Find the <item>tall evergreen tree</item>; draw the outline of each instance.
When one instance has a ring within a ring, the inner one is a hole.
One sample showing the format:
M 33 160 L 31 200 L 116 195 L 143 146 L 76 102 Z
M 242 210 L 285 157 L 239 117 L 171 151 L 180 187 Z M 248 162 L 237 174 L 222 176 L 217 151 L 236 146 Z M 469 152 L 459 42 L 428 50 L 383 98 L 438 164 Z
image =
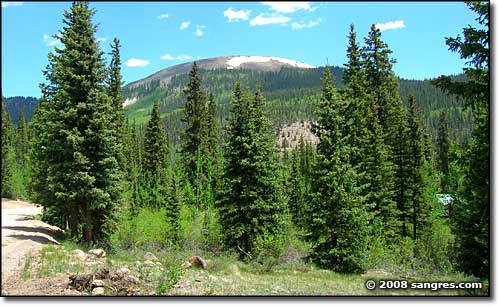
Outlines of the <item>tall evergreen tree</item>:
M 449 179 L 450 174 L 449 165 L 449 156 L 450 144 L 448 126 L 446 114 L 443 110 L 440 115 L 440 119 L 438 131 L 437 144 L 438 153 L 437 154 L 438 161 L 437 165 L 438 169 L 441 173 L 442 177 L 441 182 L 441 190 L 447 193 L 449 184 L 447 183 Z
M 106 70 L 101 51 L 95 38 L 96 26 L 91 22 L 96 10 L 90 9 L 87 2 L 74 2 L 69 11 L 65 11 L 63 22 L 65 26 L 56 37 L 62 42 L 64 48 L 55 47 L 55 53 L 49 53 L 49 64 L 44 73 L 48 84 L 41 84 L 42 94 L 42 103 L 37 112 L 36 121 L 33 125 L 36 133 L 33 156 L 34 160 L 33 189 L 35 193 L 35 200 L 44 205 L 47 214 L 54 216 L 62 227 L 68 222 L 72 236 L 88 243 L 94 242 L 107 243 L 107 238 L 114 227 L 114 215 L 116 208 L 120 203 L 122 173 L 117 162 L 117 141 L 114 125 L 110 125 L 114 117 L 114 109 L 105 85 Z
M 462 59 L 468 60 L 467 67 L 463 69 L 468 78 L 466 81 L 454 81 L 449 77 L 442 76 L 433 83 L 452 94 L 461 96 L 465 99 L 473 114 L 473 128 L 470 142 L 466 153 L 465 174 L 463 189 L 454 203 L 452 213 L 452 223 L 457 245 L 456 252 L 459 268 L 467 273 L 482 277 L 489 277 L 490 263 L 490 193 L 490 176 L 489 109 L 490 92 L 489 65 L 489 2 L 467 2 L 468 7 L 477 14 L 476 20 L 481 27 L 477 28 L 470 26 L 463 29 L 463 37 L 446 38 L 446 43 L 452 52 L 458 52 Z
M 150 176 L 155 177 L 160 175 L 166 168 L 169 163 L 170 157 L 168 135 L 161 121 L 158 101 L 155 101 L 153 107 L 151 117 L 147 124 L 143 142 L 142 169 L 145 172 Z
M 317 113 L 318 119 L 318 125 L 315 130 L 320 140 L 318 147 L 317 163 L 315 171 L 315 182 L 312 187 L 311 220 L 309 224 L 310 233 L 309 238 L 313 244 L 313 259 L 321 266 L 343 272 L 358 272 L 366 270 L 366 253 L 369 235 L 368 225 L 370 218 L 358 184 L 357 174 L 351 163 L 352 148 L 348 144 L 346 136 L 342 134 L 344 123 L 344 115 L 346 104 L 334 88 L 329 68 L 325 72 L 323 93 Z
M 2 172 L 1 183 L 1 196 L 7 198 L 12 197 L 12 162 L 10 158 L 11 154 L 10 155 L 13 141 L 13 129 L 11 120 L 9 114 L 5 110 L 4 104 L 2 101 L 2 109 L 1 140 L 2 140 L 1 144 L 2 148 L 1 163 Z
M 216 114 L 216 102 L 213 94 L 210 94 L 208 101 L 208 105 L 206 122 L 207 128 L 207 151 L 209 155 L 214 156 L 218 145 L 218 130 Z
M 373 203 L 375 206 L 375 218 L 381 222 L 382 228 L 381 234 L 388 243 L 393 243 L 397 242 L 397 236 L 400 225 L 399 217 L 400 213 L 396 206 L 394 199 L 394 177 L 393 165 L 389 160 L 389 148 L 384 142 L 382 129 L 379 123 L 377 106 L 372 98 L 368 121 L 368 128 L 370 132 L 368 136 L 367 144 L 365 168 L 365 177 L 369 187 L 367 203 Z M 374 225 L 378 225 L 375 221 Z
M 275 152 L 273 135 L 269 129 L 269 123 L 263 111 L 264 99 L 259 91 L 252 97 L 249 92 L 244 92 L 239 81 L 235 85 L 234 95 L 225 153 L 224 186 L 219 199 L 218 206 L 226 244 L 230 247 L 239 251 L 241 258 L 245 258 L 249 255 L 253 255 L 256 248 L 256 243 L 267 236 L 278 236 L 283 232 L 284 214 L 284 205 L 280 191 L 279 182 L 276 177 L 278 169 L 277 158 Z
M 198 150 L 205 154 L 206 138 L 206 108 L 205 104 L 206 98 L 206 94 L 202 91 L 201 86 L 202 78 L 198 71 L 198 67 L 195 61 L 189 74 L 189 82 L 187 86 L 184 90 L 184 94 L 186 95 L 185 112 L 185 116 L 182 120 L 186 123 L 186 127 L 181 136 L 181 152 L 184 166 L 191 184 L 193 183 L 196 176 L 196 158 Z
M 22 110 L 19 114 L 18 126 L 15 132 L 16 154 L 16 158 L 17 162 L 20 168 L 24 168 L 26 163 L 29 149 L 30 138 L 29 125 L 23 111 Z
M 108 70 L 108 74 L 106 82 L 108 90 L 108 94 L 112 102 L 113 111 L 112 113 L 114 118 L 112 120 L 113 125 L 115 125 L 114 130 L 117 134 L 116 137 L 118 142 L 117 145 L 117 159 L 122 170 L 127 174 L 131 174 L 130 164 L 127 160 L 130 155 L 129 149 L 126 142 L 128 125 L 126 125 L 124 112 L 123 109 L 122 80 L 121 71 L 120 44 L 119 39 L 115 37 L 111 46 L 111 50 L 110 54 L 111 58 Z
M 408 233 L 408 225 L 410 207 L 409 202 L 409 196 L 408 160 L 406 144 L 407 128 L 405 124 L 405 117 L 403 105 L 398 89 L 399 85 L 399 81 L 393 72 L 392 65 L 396 62 L 388 56 L 393 53 L 381 39 L 381 31 L 373 24 L 367 38 L 365 38 L 365 46 L 362 50 L 363 65 L 367 75 L 367 89 L 377 105 L 378 117 L 384 136 L 384 142 L 388 145 L 389 153 L 389 160 L 392 166 L 395 177 L 393 195 L 396 202 L 397 208 L 400 212 L 400 220 L 402 229 L 401 234 L 405 237 Z
M 414 98 L 411 94 L 408 99 L 409 101 L 409 109 L 407 117 L 408 136 L 409 166 L 408 172 L 411 182 L 409 187 L 411 191 L 411 206 L 413 230 L 413 239 L 416 240 L 420 225 L 422 211 L 425 211 L 421 207 L 425 205 L 423 200 L 424 186 L 423 176 L 425 160 L 423 132 L 418 117 L 416 103 Z

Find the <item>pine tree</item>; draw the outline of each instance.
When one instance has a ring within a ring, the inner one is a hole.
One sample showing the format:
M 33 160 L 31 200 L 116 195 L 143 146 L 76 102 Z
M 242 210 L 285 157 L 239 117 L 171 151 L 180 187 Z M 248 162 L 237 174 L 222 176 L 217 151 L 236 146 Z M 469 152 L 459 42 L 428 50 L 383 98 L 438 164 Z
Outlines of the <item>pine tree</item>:
M 365 175 L 369 188 L 367 203 L 371 203 L 375 205 L 375 218 L 381 221 L 383 239 L 390 243 L 395 243 L 397 239 L 398 230 L 401 225 L 399 219 L 400 213 L 397 208 L 394 199 L 394 176 L 393 165 L 389 160 L 389 148 L 384 142 L 382 129 L 379 123 L 377 106 L 372 98 L 371 108 L 369 114 L 368 124 L 369 134 L 367 142 L 366 154 Z
M 438 169 L 442 174 L 441 185 L 441 190 L 445 192 L 448 191 L 448 183 L 450 174 L 449 165 L 449 156 L 450 144 L 448 126 L 446 114 L 443 110 L 440 115 L 440 121 L 439 125 L 437 142 L 438 148 L 438 159 L 437 163 Z
M 1 133 L 2 145 L 1 166 L 2 170 L 1 185 L 1 196 L 7 198 L 12 198 L 12 161 L 10 157 L 11 155 L 11 149 L 13 145 L 13 129 L 11 120 L 9 114 L 5 110 L 4 104 L 2 100 L 2 116 Z
M 389 158 L 395 177 L 393 194 L 397 207 L 400 213 L 401 233 L 403 237 L 407 236 L 410 216 L 409 191 L 408 173 L 407 134 L 403 104 L 398 90 L 399 82 L 392 69 L 395 60 L 388 58 L 392 52 L 388 47 L 381 39 L 381 31 L 372 25 L 367 38 L 365 38 L 365 46 L 362 50 L 363 66 L 367 76 L 367 89 L 375 101 L 378 112 L 378 117 L 383 133 L 385 145 L 388 145 L 389 153 Z
M 213 94 L 210 94 L 208 101 L 208 105 L 206 122 L 207 128 L 207 151 L 210 156 L 214 156 L 217 149 L 218 143 L 218 130 L 216 114 L 216 102 Z
M 72 236 L 88 243 L 96 242 L 107 244 L 107 239 L 114 226 L 114 214 L 121 201 L 121 183 L 122 174 L 116 159 L 118 147 L 114 125 L 110 125 L 115 113 L 105 85 L 106 70 L 101 51 L 95 38 L 96 26 L 91 23 L 95 10 L 89 8 L 87 2 L 74 2 L 70 10 L 64 12 L 64 27 L 56 37 L 62 42 L 64 48 L 55 47 L 55 53 L 49 53 L 49 64 L 44 73 L 48 84 L 42 84 L 42 98 L 33 127 L 35 131 L 34 157 L 33 189 L 36 201 L 44 205 L 48 215 L 53 217 L 62 228 L 68 223 Z
M 267 238 L 279 236 L 283 230 L 284 216 L 284 206 L 280 191 L 279 182 L 276 177 L 278 169 L 277 158 L 275 153 L 273 136 L 269 128 L 269 123 L 263 112 L 264 99 L 258 91 L 253 98 L 249 93 L 242 90 L 241 83 L 237 82 L 234 89 L 233 107 L 229 124 L 227 143 L 225 149 L 224 185 L 219 198 L 218 205 L 221 222 L 227 246 L 238 251 L 241 258 L 255 255 L 258 242 Z
M 419 122 L 416 105 L 414 97 L 411 94 L 408 99 L 409 101 L 409 109 L 407 117 L 408 137 L 408 144 L 409 158 L 408 162 L 410 163 L 408 172 L 411 183 L 409 187 L 411 191 L 411 206 L 413 230 L 413 239 L 416 240 L 422 219 L 420 215 L 422 215 L 424 210 L 421 207 L 425 205 L 423 200 L 424 184 L 423 176 L 425 160 L 422 128 Z
M 433 83 L 451 94 L 463 97 L 472 110 L 473 116 L 473 128 L 470 143 L 466 152 L 465 175 L 462 190 L 454 203 L 451 216 L 453 229 L 457 245 L 456 249 L 457 261 L 460 269 L 467 273 L 482 277 L 489 276 L 490 265 L 489 261 L 490 253 L 490 233 L 489 229 L 490 217 L 490 194 L 489 118 L 490 83 L 489 74 L 489 3 L 479 2 L 467 2 L 468 7 L 478 15 L 476 19 L 481 28 L 468 27 L 463 29 L 463 37 L 447 38 L 446 43 L 451 51 L 459 53 L 462 59 L 468 60 L 467 67 L 463 69 L 468 78 L 466 81 L 454 81 L 449 77 L 442 76 Z
M 20 168 L 24 169 L 26 162 L 29 149 L 30 137 L 29 127 L 28 122 L 25 116 L 23 110 L 19 114 L 18 126 L 15 131 L 16 155 L 17 164 Z
M 304 221 L 305 207 L 307 194 L 306 180 L 304 174 L 304 168 L 305 168 L 303 156 L 301 154 L 306 152 L 296 148 L 292 150 L 292 157 L 290 163 L 290 167 L 289 192 L 289 206 L 288 206 L 291 216 L 293 224 L 301 228 L 305 225 Z M 298 144 L 304 144 L 302 142 Z
M 348 139 L 354 151 L 351 158 L 353 165 L 357 168 L 359 172 L 363 171 L 362 166 L 364 162 L 363 160 L 365 156 L 364 152 L 368 135 L 367 122 L 370 105 L 369 93 L 367 91 L 368 85 L 366 72 L 363 70 L 362 51 L 357 42 L 355 29 L 353 24 L 351 24 L 347 51 L 348 63 L 343 65 L 346 67 L 343 75 L 343 81 L 346 87 L 343 91 L 344 100 L 348 103 L 345 114 L 346 122 L 344 128 L 344 134 Z
M 143 142 L 142 170 L 151 177 L 159 177 L 169 164 L 170 157 L 168 136 L 161 121 L 158 101 L 155 101 L 153 107 L 151 117 L 147 124 Z
M 118 142 L 117 157 L 120 166 L 126 174 L 130 174 L 131 170 L 127 158 L 130 154 L 127 147 L 127 141 L 126 143 L 128 125 L 126 125 L 124 112 L 123 110 L 122 79 L 121 72 L 120 43 L 118 38 L 114 38 L 111 47 L 111 53 L 110 51 L 111 60 L 108 69 L 108 74 L 106 82 L 108 89 L 108 94 L 112 100 L 113 114 L 114 117 L 112 121 L 115 126 L 113 130 L 117 133 L 116 137 Z
M 196 156 L 199 149 L 202 153 L 206 153 L 206 139 L 207 135 L 206 130 L 206 105 L 205 107 L 206 94 L 202 91 L 201 86 L 202 78 L 198 71 L 198 67 L 195 61 L 189 74 L 189 82 L 184 92 L 186 96 L 185 111 L 185 116 L 183 120 L 186 124 L 186 128 L 181 135 L 181 151 L 183 160 L 183 164 L 191 184 L 193 183 L 196 176 Z
M 346 104 L 334 88 L 329 68 L 325 72 L 323 93 L 317 113 L 318 119 L 318 124 L 315 130 L 320 139 L 318 146 L 317 164 L 315 170 L 315 181 L 312 187 L 312 198 L 309 227 L 310 233 L 309 238 L 313 244 L 312 258 L 321 266 L 342 272 L 360 272 L 366 269 L 366 253 L 369 235 L 368 224 L 370 218 L 358 184 L 358 176 L 351 163 L 352 148 L 348 144 L 346 137 L 342 133 L 345 123 L 343 115 L 345 111 Z

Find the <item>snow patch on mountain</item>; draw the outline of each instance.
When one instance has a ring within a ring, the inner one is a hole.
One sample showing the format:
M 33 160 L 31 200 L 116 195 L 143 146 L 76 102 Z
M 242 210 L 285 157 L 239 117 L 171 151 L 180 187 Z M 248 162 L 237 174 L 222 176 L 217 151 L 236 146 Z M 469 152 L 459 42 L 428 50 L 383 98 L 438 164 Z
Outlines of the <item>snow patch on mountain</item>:
M 129 98 L 125 99 L 124 103 L 123 101 L 123 106 L 124 108 L 135 103 L 138 99 L 137 97 L 132 97 L 134 98 Z
M 292 60 L 278 57 L 262 56 L 236 56 L 238 57 L 233 57 L 226 62 L 228 66 L 227 69 L 233 69 L 238 67 L 244 63 L 260 63 L 272 61 L 276 61 L 280 62 L 299 68 L 315 68 L 315 66 Z

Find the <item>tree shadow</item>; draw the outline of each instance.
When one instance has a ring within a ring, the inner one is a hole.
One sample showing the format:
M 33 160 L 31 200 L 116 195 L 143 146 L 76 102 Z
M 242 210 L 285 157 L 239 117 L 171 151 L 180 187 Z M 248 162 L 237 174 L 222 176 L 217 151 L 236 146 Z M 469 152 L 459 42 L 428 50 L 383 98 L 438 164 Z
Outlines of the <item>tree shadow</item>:
M 20 217 L 18 218 L 16 218 L 15 221 L 23 221 L 32 220 L 33 218 L 33 216 L 28 214 L 16 214 Z
M 64 237 L 64 233 L 62 231 L 58 230 L 51 229 L 46 227 L 39 226 L 35 227 L 21 226 L 3 226 L 2 229 L 7 229 L 17 231 L 29 232 L 42 233 L 49 236 L 59 239 L 63 238 Z
M 51 240 L 43 236 L 33 235 L 20 235 L 14 234 L 12 235 L 8 235 L 8 237 L 17 238 L 15 239 L 24 240 L 29 240 L 43 244 L 51 243 L 55 244 L 59 244 L 57 241 L 53 240 Z

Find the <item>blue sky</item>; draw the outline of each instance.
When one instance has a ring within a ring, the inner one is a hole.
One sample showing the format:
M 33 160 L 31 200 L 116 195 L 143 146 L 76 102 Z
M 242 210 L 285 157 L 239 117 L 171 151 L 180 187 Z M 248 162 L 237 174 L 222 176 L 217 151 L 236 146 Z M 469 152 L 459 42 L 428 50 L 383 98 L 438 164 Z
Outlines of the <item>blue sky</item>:
M 109 44 L 115 36 L 121 39 L 122 73 L 125 84 L 140 79 L 166 67 L 198 59 L 226 55 L 255 55 L 285 57 L 316 66 L 331 65 L 342 65 L 345 61 L 346 37 L 351 23 L 355 24 L 360 44 L 367 34 L 371 24 L 377 24 L 383 30 L 382 38 L 393 51 L 392 55 L 397 61 L 394 67 L 397 75 L 404 78 L 421 79 L 434 77 L 439 75 L 460 73 L 464 63 L 457 54 L 449 52 L 443 38 L 457 35 L 469 24 L 476 26 L 475 15 L 461 2 L 297 2 L 293 3 L 243 2 L 91 2 L 90 6 L 97 10 L 93 21 L 99 24 L 97 36 L 105 53 L 110 51 Z M 16 3 L 2 2 L 2 95 L 7 97 L 14 96 L 40 96 L 38 84 L 44 81 L 42 71 L 47 65 L 47 54 L 52 51 L 57 43 L 51 36 L 61 30 L 63 12 L 71 6 L 71 2 L 26 2 Z

